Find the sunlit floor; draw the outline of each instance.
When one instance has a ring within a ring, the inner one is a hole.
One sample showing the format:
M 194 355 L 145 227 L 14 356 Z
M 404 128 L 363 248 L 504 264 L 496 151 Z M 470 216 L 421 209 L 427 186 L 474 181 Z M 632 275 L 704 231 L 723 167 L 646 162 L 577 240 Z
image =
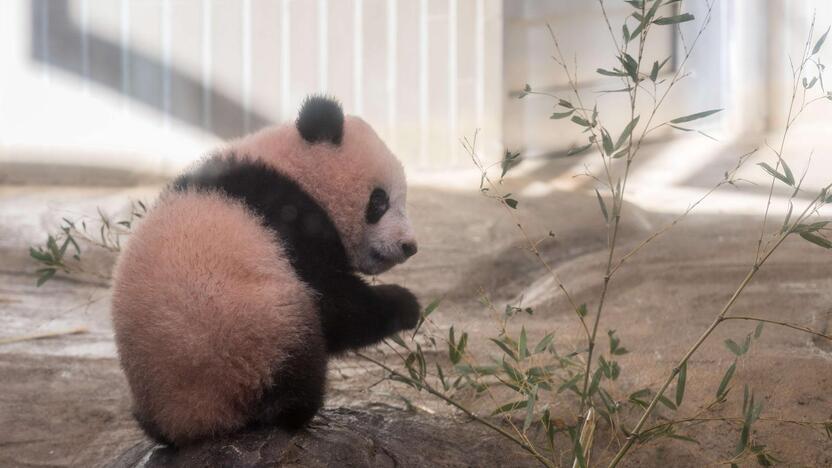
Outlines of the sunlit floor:
M 41 243 L 62 218 L 94 217 L 97 207 L 110 214 L 124 209 L 131 199 L 152 200 L 160 185 L 119 188 L 0 186 L 0 320 L 3 338 L 85 328 L 85 333 L 0 345 L 0 446 L 0 465 L 94 465 L 108 461 L 143 438 L 129 417 L 129 398 L 116 361 L 109 320 L 107 282 L 97 278 L 56 279 L 36 289 L 33 263 L 28 256 L 28 245 Z M 620 360 L 623 370 L 616 397 L 623 398 L 634 389 L 657 384 L 715 315 L 751 266 L 770 182 L 756 163 L 762 160 L 773 161 L 772 153 L 761 150 L 759 159 L 749 161 L 737 175 L 752 182 L 722 188 L 700 205 L 687 219 L 636 256 L 614 277 L 604 327 L 616 329 L 630 353 Z M 470 353 L 483 359 L 495 352 L 485 338 L 494 334 L 492 319 L 476 299 L 485 293 L 497 304 L 521 302 L 536 309 L 534 316 L 523 319 L 531 341 L 555 329 L 559 348 L 574 350 L 582 347 L 579 329 L 571 312 L 533 257 L 522 250 L 524 240 L 502 208 L 477 193 L 478 175 L 472 170 L 443 174 L 413 173 L 409 208 L 420 239 L 420 254 L 380 279 L 410 286 L 424 303 L 443 296 L 444 301 L 434 317 L 438 327 L 454 326 L 471 334 Z M 523 162 L 505 181 L 503 190 L 517 194 L 519 219 L 535 240 L 552 231 L 556 236 L 539 246 L 578 301 L 595 302 L 606 257 L 606 233 L 591 179 L 572 177 L 595 163 L 592 155 L 581 158 Z M 699 138 L 650 145 L 632 171 L 621 233 L 621 252 L 626 252 L 681 213 L 719 181 L 740 155 L 756 147 L 754 142 L 715 143 Z M 765 400 L 764 416 L 816 420 L 829 417 L 832 351 L 827 343 L 791 330 L 767 326 L 760 343 L 738 366 L 736 385 L 747 383 Z M 832 298 L 832 278 L 828 253 L 798 238 L 787 241 L 737 303 L 737 314 L 779 318 L 829 332 Z M 369 407 L 374 401 L 402 407 L 400 395 L 439 415 L 451 413 L 443 404 L 391 382 L 373 386 L 383 375 L 365 362 L 349 357 L 334 364 L 328 406 Z M 633 466 L 698 466 L 718 462 L 734 448 L 736 427 L 721 423 L 688 428 L 702 445 L 645 446 L 634 453 Z M 681 414 L 690 414 L 711 397 L 732 356 L 721 344 L 725 338 L 741 339 L 754 325 L 738 321 L 722 327 L 690 364 L 689 393 Z M 773 448 L 781 459 L 812 467 L 832 465 L 832 442 L 814 431 L 769 423 L 759 425 L 755 438 Z M 817 147 L 800 199 L 810 199 L 832 173 L 828 147 Z M 796 136 L 787 147 L 786 159 L 796 173 L 802 173 L 814 139 Z M 776 230 L 785 212 L 789 191 L 777 186 L 770 216 Z M 112 255 L 89 255 L 90 267 L 107 275 Z M 739 412 L 738 389 L 718 414 L 728 416 Z M 553 396 L 553 407 L 569 418 L 571 403 Z M 472 402 L 485 410 L 489 402 Z

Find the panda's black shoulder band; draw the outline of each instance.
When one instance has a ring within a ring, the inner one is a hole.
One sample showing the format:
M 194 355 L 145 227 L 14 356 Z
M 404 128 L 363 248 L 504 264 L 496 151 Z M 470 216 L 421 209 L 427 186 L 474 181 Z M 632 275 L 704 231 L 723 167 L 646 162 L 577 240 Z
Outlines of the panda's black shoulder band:
M 334 99 L 323 96 L 312 95 L 306 98 L 300 110 L 296 123 L 296 127 L 303 138 L 310 143 L 329 143 L 340 145 L 343 137 L 344 115 L 340 104 Z

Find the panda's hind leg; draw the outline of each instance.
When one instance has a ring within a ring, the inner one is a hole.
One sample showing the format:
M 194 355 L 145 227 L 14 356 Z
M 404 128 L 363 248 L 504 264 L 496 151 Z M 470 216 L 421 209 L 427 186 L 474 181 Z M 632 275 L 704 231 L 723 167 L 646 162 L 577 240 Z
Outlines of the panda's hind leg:
M 275 426 L 294 431 L 302 428 L 314 417 L 323 404 L 326 384 L 327 362 L 327 354 L 322 338 L 313 343 L 307 342 L 307 346 L 281 365 L 279 369 L 274 371 L 272 384 L 266 388 L 253 416 L 253 426 Z
M 144 414 L 141 410 L 134 408 L 133 415 L 139 426 L 150 439 L 159 444 L 166 445 L 172 445 L 172 441 L 164 435 L 159 427 L 151 418 Z

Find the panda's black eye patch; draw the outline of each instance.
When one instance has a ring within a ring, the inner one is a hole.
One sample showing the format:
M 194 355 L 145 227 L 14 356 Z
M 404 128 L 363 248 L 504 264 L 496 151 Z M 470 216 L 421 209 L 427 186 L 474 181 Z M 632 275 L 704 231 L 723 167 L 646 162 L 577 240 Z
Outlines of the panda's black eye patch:
M 373 190 L 370 196 L 366 211 L 366 222 L 373 225 L 379 221 L 389 208 L 389 200 L 387 192 L 379 187 Z

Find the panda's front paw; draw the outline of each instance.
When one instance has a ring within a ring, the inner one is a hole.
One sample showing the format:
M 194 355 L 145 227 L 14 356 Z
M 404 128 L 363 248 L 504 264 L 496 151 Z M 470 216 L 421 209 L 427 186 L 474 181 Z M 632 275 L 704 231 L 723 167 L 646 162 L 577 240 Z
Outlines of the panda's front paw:
M 421 307 L 415 295 L 409 289 L 393 284 L 375 286 L 374 289 L 386 305 L 390 313 L 395 314 L 395 331 L 413 329 L 417 324 L 421 316 Z

